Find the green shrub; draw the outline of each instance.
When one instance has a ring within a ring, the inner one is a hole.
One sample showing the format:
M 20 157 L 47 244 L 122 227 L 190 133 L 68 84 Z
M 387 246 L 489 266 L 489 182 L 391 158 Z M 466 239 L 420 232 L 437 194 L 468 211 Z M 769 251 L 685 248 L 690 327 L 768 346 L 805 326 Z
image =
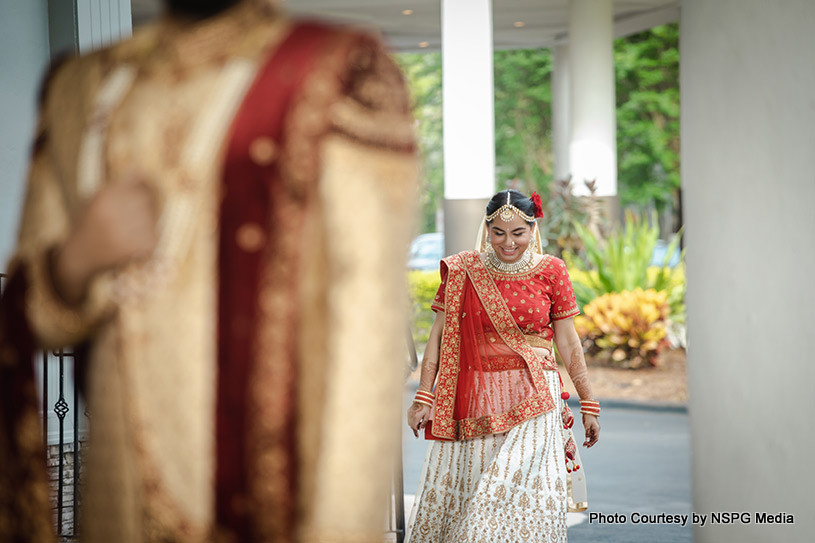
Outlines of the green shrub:
M 408 282 L 412 309 L 411 322 L 411 327 L 417 351 L 422 353 L 428 340 L 429 333 L 435 318 L 434 312 L 430 308 L 440 283 L 440 276 L 438 271 L 408 271 Z
M 579 307 L 584 307 L 603 294 L 614 292 L 632 291 L 636 288 L 666 291 L 671 312 L 671 321 L 684 322 L 685 275 L 683 263 L 672 269 L 665 264 L 677 248 L 681 235 L 681 229 L 667 245 L 666 260 L 661 267 L 650 266 L 650 261 L 659 233 L 655 213 L 648 221 L 628 211 L 622 229 L 616 229 L 605 240 L 599 240 L 579 223 L 574 225 L 583 244 L 585 253 L 582 259 L 567 251 L 562 254 L 570 273 Z

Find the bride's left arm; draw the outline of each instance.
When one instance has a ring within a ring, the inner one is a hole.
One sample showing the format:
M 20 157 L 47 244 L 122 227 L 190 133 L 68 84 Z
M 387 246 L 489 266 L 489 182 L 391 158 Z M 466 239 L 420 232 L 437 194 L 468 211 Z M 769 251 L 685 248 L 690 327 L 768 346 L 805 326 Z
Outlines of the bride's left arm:
M 574 386 L 581 400 L 594 400 L 581 342 L 574 326 L 573 317 L 554 321 L 553 325 L 554 333 L 554 342 L 564 362 L 565 367 Z M 596 443 L 599 437 L 600 426 L 596 416 L 583 413 L 583 423 L 586 433 L 586 439 L 584 446 L 590 447 Z

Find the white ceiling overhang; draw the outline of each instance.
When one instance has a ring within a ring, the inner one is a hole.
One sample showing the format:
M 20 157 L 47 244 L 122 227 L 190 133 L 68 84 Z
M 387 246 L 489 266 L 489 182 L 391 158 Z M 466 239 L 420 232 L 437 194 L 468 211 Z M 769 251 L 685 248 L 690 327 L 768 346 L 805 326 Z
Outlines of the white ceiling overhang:
M 397 51 L 439 50 L 441 45 L 441 0 L 289 0 L 284 3 L 291 14 L 298 16 L 324 19 L 367 27 L 381 32 L 392 48 Z M 569 0 L 493 0 L 493 19 L 494 47 L 498 49 L 515 49 L 549 47 L 568 41 Z M 658 25 L 679 21 L 680 0 L 613 0 L 615 36 L 619 37 L 643 31 Z M 148 21 L 160 11 L 161 0 L 131 0 L 135 26 Z

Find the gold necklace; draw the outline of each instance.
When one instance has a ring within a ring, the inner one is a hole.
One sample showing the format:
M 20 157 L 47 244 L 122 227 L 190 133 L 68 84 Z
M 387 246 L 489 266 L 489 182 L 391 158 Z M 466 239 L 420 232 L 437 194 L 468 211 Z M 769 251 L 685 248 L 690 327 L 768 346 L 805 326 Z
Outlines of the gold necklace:
M 485 264 L 490 271 L 507 274 L 514 274 L 523 273 L 531 269 L 534 260 L 534 256 L 531 250 L 531 246 L 527 246 L 527 248 L 522 255 L 517 261 L 509 263 L 502 261 L 498 256 L 493 247 L 488 247 Z

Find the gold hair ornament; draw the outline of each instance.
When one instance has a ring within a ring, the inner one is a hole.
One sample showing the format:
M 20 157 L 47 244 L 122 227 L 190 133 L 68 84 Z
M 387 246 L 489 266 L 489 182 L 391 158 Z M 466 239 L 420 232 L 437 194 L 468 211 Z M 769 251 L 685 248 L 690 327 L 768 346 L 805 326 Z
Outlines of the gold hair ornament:
M 488 222 L 492 222 L 496 216 L 500 216 L 500 219 L 505 222 L 510 222 L 513 217 L 513 213 L 517 215 L 527 222 L 534 222 L 536 217 L 528 215 L 510 203 L 510 199 L 511 195 L 509 191 L 507 191 L 507 202 L 497 210 L 491 214 L 486 216 L 485 220 Z

